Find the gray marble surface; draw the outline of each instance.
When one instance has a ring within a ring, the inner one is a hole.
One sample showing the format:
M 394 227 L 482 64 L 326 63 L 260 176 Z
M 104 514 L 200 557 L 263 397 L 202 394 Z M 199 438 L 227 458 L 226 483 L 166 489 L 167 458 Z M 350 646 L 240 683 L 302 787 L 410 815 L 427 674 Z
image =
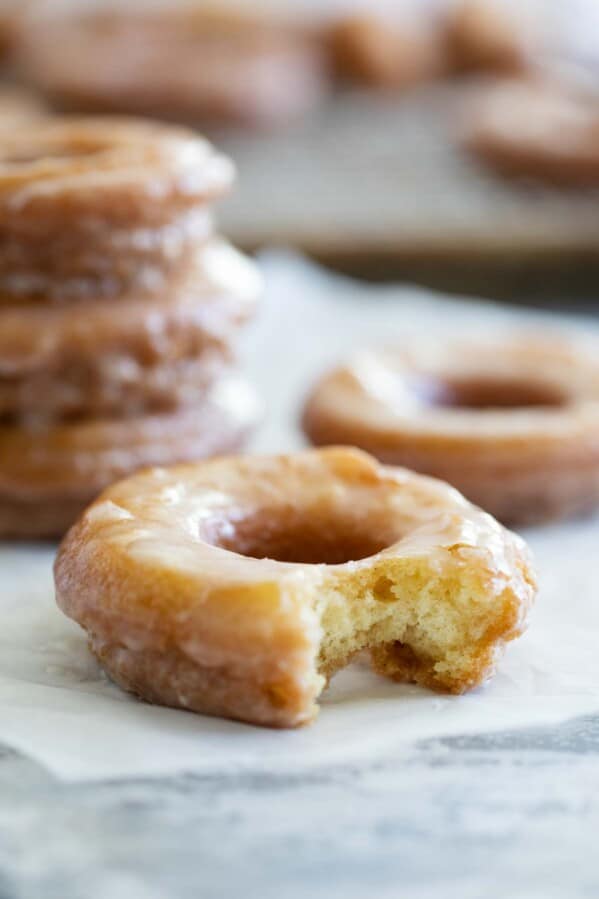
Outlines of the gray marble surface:
M 343 897 L 394 897 L 458 899 L 595 899 L 599 894 L 599 717 L 577 719 L 560 727 L 421 742 L 395 764 L 339 769 L 300 777 L 192 777 L 73 786 L 58 782 L 39 767 L 9 750 L 0 755 L 0 899 L 188 899 L 241 896 L 251 899 Z

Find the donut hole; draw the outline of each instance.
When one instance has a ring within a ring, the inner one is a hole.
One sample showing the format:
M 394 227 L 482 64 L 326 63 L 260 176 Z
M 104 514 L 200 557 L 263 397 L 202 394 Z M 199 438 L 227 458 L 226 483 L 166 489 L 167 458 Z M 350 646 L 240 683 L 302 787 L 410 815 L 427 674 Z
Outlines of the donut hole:
M 374 510 L 370 516 L 368 512 L 358 518 L 353 510 L 335 510 L 325 515 L 321 509 L 308 510 L 302 515 L 292 510 L 263 509 L 258 513 L 235 523 L 221 521 L 210 541 L 214 545 L 251 558 L 262 559 L 266 558 L 283 563 L 337 565 L 370 557 L 375 555 L 399 540 L 402 536 L 385 517 Z
M 528 380 L 497 378 L 474 377 L 459 379 L 432 379 L 420 385 L 420 391 L 431 405 L 449 408 L 478 409 L 511 409 L 537 407 L 559 407 L 565 405 L 567 401 L 565 395 L 554 386 Z

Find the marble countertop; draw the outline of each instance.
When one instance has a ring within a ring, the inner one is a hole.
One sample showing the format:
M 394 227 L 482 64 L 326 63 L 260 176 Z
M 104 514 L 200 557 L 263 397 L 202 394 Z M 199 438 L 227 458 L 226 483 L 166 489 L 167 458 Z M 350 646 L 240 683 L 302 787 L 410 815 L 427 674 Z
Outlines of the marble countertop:
M 63 785 L 26 759 L 10 751 L 0 754 L 0 896 L 4 899 L 188 899 L 237 896 L 260 899 L 342 896 L 347 899 L 369 896 L 458 899 L 558 899 L 590 899 L 599 895 L 599 866 L 595 849 L 599 830 L 599 718 L 580 718 L 562 727 L 424 741 L 396 765 L 351 767 L 297 778 L 286 776 L 186 777 L 89 785 Z

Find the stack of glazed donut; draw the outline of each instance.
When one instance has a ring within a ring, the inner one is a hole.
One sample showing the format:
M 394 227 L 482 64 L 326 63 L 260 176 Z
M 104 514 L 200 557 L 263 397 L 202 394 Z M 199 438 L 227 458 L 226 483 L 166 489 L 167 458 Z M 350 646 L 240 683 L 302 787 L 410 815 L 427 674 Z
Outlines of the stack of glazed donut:
M 0 537 L 48 537 L 61 534 L 96 493 L 112 481 L 143 466 L 200 458 L 239 447 L 256 416 L 256 400 L 247 383 L 235 372 L 232 345 L 237 330 L 253 310 L 261 286 L 253 264 L 213 233 L 210 206 L 232 185 L 233 165 L 190 131 L 136 120 L 47 118 L 1 135 L 0 184 Z

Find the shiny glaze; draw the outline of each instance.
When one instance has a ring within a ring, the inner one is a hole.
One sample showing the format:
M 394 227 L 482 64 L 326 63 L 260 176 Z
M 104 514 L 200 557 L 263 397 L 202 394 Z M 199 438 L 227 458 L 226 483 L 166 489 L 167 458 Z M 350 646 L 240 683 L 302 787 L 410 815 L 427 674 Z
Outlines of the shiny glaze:
M 232 163 L 215 153 L 210 144 L 190 131 L 148 122 L 105 117 L 84 119 L 69 118 L 40 121 L 3 136 L 3 145 L 0 160 L 0 196 L 4 209 L 14 212 L 25 206 L 34 198 L 56 199 L 60 194 L 84 192 L 92 187 L 100 191 L 129 184 L 142 189 L 144 193 L 160 201 L 172 192 L 189 197 L 218 195 L 230 185 L 233 174 Z
M 449 485 L 399 468 L 384 467 L 357 450 L 337 448 L 278 457 L 243 457 L 144 472 L 108 489 L 84 517 L 100 541 L 120 547 L 131 559 L 150 560 L 170 570 L 185 571 L 201 578 L 207 586 L 220 587 L 240 582 L 296 579 L 316 583 L 330 572 L 338 574 L 369 568 L 383 560 L 424 557 L 440 568 L 449 560 L 448 551 L 462 551 L 484 565 L 490 583 L 516 579 L 516 560 L 528 557 L 524 542 L 471 504 Z M 257 528 L 283 526 L 295 514 L 311 523 L 318 515 L 333 528 L 335 520 L 355 516 L 373 524 L 389 519 L 397 537 L 391 544 L 369 558 L 333 565 L 281 562 L 268 558 L 252 558 L 222 547 L 219 542 L 235 548 L 241 525 L 250 518 Z

